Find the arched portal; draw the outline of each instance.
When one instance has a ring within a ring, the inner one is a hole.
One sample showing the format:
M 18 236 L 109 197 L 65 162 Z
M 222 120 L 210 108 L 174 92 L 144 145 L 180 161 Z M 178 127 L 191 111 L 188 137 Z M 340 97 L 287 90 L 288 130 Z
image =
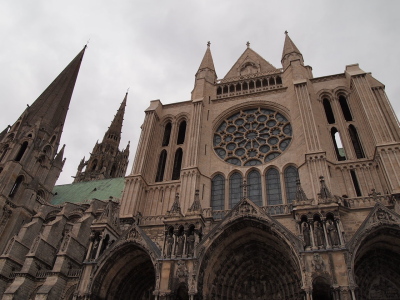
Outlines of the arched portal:
M 247 299 L 257 299 L 261 300 L 272 299 L 302 299 L 301 282 L 301 271 L 297 254 L 295 253 L 293 245 L 280 233 L 270 225 L 265 222 L 248 217 L 244 217 L 235 221 L 222 232 L 212 243 L 203 257 L 200 267 L 198 282 L 198 289 L 200 299 L 228 299 L 232 300 Z
M 375 230 L 368 235 L 361 243 L 355 255 L 354 268 L 355 281 L 358 286 L 358 295 L 357 299 L 369 299 L 374 300 L 383 299 L 387 300 L 400 299 L 400 230 L 391 227 L 381 226 L 381 228 Z
M 330 300 L 332 299 L 331 286 L 327 280 L 325 278 L 321 277 L 316 277 L 313 282 L 313 286 L 312 299 L 315 300 Z
M 100 263 L 99 269 L 96 273 L 93 285 L 92 292 L 93 299 L 116 300 L 150 300 L 154 299 L 153 293 L 155 286 L 155 273 L 153 263 L 148 253 L 141 247 L 132 243 L 119 247 L 112 256 L 111 254 L 107 259 Z

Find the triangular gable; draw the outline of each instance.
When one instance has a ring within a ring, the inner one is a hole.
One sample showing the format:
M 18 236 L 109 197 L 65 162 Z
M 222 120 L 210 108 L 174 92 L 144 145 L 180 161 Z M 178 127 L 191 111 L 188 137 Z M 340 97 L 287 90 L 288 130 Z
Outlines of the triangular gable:
M 278 70 L 275 67 L 263 58 L 260 55 L 250 48 L 247 48 L 244 52 L 229 71 L 224 78 L 225 79 L 249 74 L 250 73 L 259 73 L 274 72 Z
M 289 240 L 300 249 L 303 247 L 302 242 L 296 236 L 280 223 L 274 219 L 269 215 L 261 208 L 255 204 L 251 200 L 247 198 L 243 198 L 240 202 L 236 204 L 232 210 L 230 210 L 228 214 L 205 236 L 200 244 L 205 244 L 209 240 L 213 240 L 218 235 L 222 232 L 225 227 L 229 226 L 229 224 L 240 218 L 251 217 L 255 218 L 267 224 Z
M 373 209 L 369 214 L 356 232 L 351 239 L 348 244 L 348 248 L 354 250 L 354 248 L 364 239 L 364 235 L 368 235 L 371 231 L 373 229 L 383 225 L 394 226 L 398 227 L 400 230 L 400 215 L 389 209 L 381 203 L 377 202 Z

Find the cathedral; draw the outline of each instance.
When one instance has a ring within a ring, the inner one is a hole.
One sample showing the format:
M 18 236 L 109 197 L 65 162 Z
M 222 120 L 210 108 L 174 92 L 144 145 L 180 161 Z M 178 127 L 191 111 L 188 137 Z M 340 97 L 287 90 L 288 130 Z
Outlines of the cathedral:
M 209 42 L 196 74 L 190 100 L 169 104 L 157 100 L 151 101 L 145 113 L 132 170 L 126 175 L 130 145 L 120 151 L 121 134 L 128 94 L 124 97 L 101 142 L 96 143 L 88 159 L 82 158 L 72 184 L 55 185 L 64 164 L 64 146 L 60 146 L 60 139 L 86 46 L 37 99 L 23 112 L 17 121 L 0 132 L 0 299 L 138 300 L 400 300 L 400 133 L 399 122 L 385 93 L 385 86 L 357 64 L 345 65 L 343 73 L 314 78 L 312 68 L 305 64 L 302 52 L 285 32 L 281 65 L 278 69 L 252 49 L 249 45 L 223 78 L 217 78 Z

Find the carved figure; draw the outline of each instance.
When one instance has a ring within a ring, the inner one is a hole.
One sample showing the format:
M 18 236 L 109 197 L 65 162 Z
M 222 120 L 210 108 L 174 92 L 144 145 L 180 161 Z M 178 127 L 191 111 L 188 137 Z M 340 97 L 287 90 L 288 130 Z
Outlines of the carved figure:
M 187 253 L 188 255 L 192 255 L 194 250 L 195 237 L 194 234 L 192 234 L 187 237 L 187 242 L 188 248 Z
M 311 246 L 311 241 L 310 230 L 309 226 L 307 222 L 303 222 L 303 229 L 302 227 L 303 234 L 305 245 L 306 247 Z
M 323 271 L 325 270 L 325 266 L 324 262 L 322 258 L 318 253 L 314 253 L 312 264 L 313 268 L 318 272 L 319 271 Z
M 91 259 L 95 259 L 96 258 L 97 250 L 99 246 L 99 238 L 96 238 L 93 242 L 93 246 L 91 252 Z
M 177 255 L 181 256 L 183 254 L 184 242 L 184 237 L 185 236 L 182 235 L 178 236 L 177 241 L 177 246 L 176 255 L 179 256 Z
M 338 232 L 335 225 L 334 224 L 332 220 L 328 220 L 327 231 L 330 241 L 332 246 L 336 246 L 340 244 L 339 239 Z
M 323 229 L 320 223 L 321 222 L 315 221 L 314 224 L 315 240 L 316 246 L 323 246 L 324 244 L 324 234 Z
M 168 235 L 167 240 L 167 257 L 170 257 L 172 253 L 173 243 L 174 245 L 174 239 L 172 235 Z

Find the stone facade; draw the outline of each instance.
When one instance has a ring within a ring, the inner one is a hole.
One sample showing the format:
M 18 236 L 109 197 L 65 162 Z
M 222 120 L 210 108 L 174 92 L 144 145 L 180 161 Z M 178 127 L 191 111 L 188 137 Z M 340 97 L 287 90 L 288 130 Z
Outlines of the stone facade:
M 246 50 L 223 79 L 217 79 L 209 44 L 196 76 L 190 101 L 164 105 L 158 100 L 152 101 L 146 113 L 132 171 L 125 179 L 125 187 L 121 201 L 92 200 L 89 204 L 66 203 L 58 206 L 43 202 L 25 213 L 26 221 L 18 226 L 15 216 L 29 197 L 12 195 L 12 188 L 2 193 L 3 213 L 1 227 L 4 244 L 0 261 L 0 289 L 3 299 L 205 299 L 304 299 L 311 300 L 400 299 L 400 224 L 399 205 L 400 197 L 399 158 L 400 132 L 399 123 L 385 94 L 384 85 L 355 65 L 347 66 L 342 74 L 313 78 L 311 67 L 305 65 L 303 55 L 286 33 L 282 58 L 282 68 L 276 68 L 248 46 Z M 2 147 L 12 131 L 7 129 L 0 136 Z M 6 162 L 0 161 L 0 167 L 16 162 L 12 160 Z M 21 173 L 15 167 L 15 179 Z

